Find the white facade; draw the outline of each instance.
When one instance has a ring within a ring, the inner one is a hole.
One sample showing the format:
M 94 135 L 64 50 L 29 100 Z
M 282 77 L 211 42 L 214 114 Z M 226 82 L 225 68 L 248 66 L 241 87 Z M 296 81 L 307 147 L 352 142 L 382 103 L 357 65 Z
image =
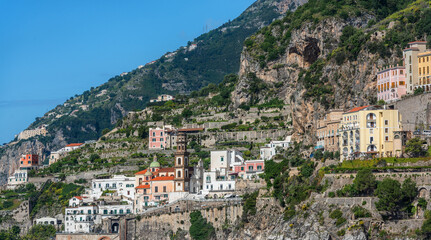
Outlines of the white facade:
M 82 204 L 83 202 L 83 198 L 80 196 L 75 196 L 76 197 L 72 197 L 70 200 L 69 198 L 69 206 L 72 207 L 76 207 Z
M 98 224 L 101 223 L 101 219 L 98 213 L 98 207 L 94 205 L 92 206 L 86 206 L 70 207 L 65 209 L 65 222 L 64 220 L 65 228 L 65 232 L 70 233 L 89 233 L 93 231 L 94 224 Z
M 291 136 L 287 136 L 285 140 L 281 141 L 272 141 L 268 144 L 265 145 L 265 147 L 260 148 L 260 159 L 265 160 L 269 160 L 277 154 L 279 154 L 278 153 L 277 149 L 282 148 L 282 149 L 286 149 L 290 146 L 291 142 Z
M 234 191 L 235 189 L 235 178 L 233 175 L 229 176 L 229 175 L 222 176 L 218 175 L 216 171 L 213 171 L 209 172 L 205 172 L 204 175 L 204 189 L 203 187 L 202 192 L 205 196 L 211 192 L 223 192 Z
M 41 217 L 43 218 L 39 218 L 35 220 L 35 224 L 47 225 L 51 225 L 56 226 L 57 224 L 57 220 L 56 218 L 48 217 Z
M 115 191 L 118 196 L 124 196 L 128 198 L 133 202 L 135 191 L 135 177 L 127 177 L 123 175 L 114 175 L 114 178 L 104 179 L 96 179 L 92 180 L 91 193 L 90 197 L 93 199 L 99 199 L 104 191 L 107 190 Z
M 109 216 L 116 215 L 124 215 L 133 213 L 133 205 L 129 204 L 130 205 L 99 205 L 99 215 L 103 218 Z
M 28 174 L 27 170 L 18 170 L 20 169 L 16 170 L 15 171 L 8 179 L 8 187 L 10 188 L 14 188 L 19 185 L 24 184 L 26 184 L 28 181 Z
M 232 171 L 234 166 L 236 165 L 240 165 L 242 164 L 244 160 L 241 152 L 237 150 L 223 150 L 219 151 L 211 151 L 211 166 L 210 171 L 219 171 L 221 175 L 226 175 L 228 171 Z
M 50 165 L 58 161 L 60 158 L 62 154 L 62 152 L 58 151 L 56 152 L 51 152 L 50 156 L 49 157 L 49 165 Z

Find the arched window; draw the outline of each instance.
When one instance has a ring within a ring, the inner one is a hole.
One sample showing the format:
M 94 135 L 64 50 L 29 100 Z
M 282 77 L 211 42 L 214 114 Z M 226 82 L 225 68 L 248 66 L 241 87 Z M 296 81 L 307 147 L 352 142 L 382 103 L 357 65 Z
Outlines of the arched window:
M 177 164 L 180 165 L 181 165 L 181 158 L 178 158 L 177 160 Z
M 177 171 L 177 178 L 181 178 L 181 171 L 179 171 L 181 170 Z

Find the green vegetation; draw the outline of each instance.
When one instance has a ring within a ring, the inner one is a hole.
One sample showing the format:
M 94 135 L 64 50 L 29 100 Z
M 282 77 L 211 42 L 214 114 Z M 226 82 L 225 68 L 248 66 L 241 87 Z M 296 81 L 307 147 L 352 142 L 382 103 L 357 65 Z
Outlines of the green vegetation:
M 56 183 L 50 183 L 49 187 L 47 187 L 45 191 L 43 191 L 39 197 L 37 202 L 32 211 L 30 215 L 33 216 L 42 208 L 50 208 L 60 210 L 68 204 L 69 199 L 74 196 L 78 196 L 84 192 L 84 187 L 76 185 L 71 183 L 67 184 L 60 182 Z
M 407 141 L 406 146 L 405 152 L 411 156 L 414 157 L 421 157 L 427 155 L 427 150 L 429 150 L 425 148 L 424 145 L 427 142 L 423 140 L 422 140 L 418 137 L 416 137 Z
M 345 220 L 347 219 L 343 218 L 343 214 L 340 209 L 335 209 L 337 210 L 332 211 L 329 216 L 331 218 L 336 220 L 336 223 L 335 223 L 337 227 L 342 225 L 347 221 Z
M 416 187 L 416 183 L 411 180 L 410 178 L 405 180 L 402 185 L 397 181 L 386 177 L 383 181 L 378 184 L 376 191 L 376 196 L 380 199 L 376 204 L 376 208 L 381 211 L 384 216 L 393 218 L 397 218 L 401 214 L 410 214 L 412 206 L 411 204 L 414 199 L 417 195 L 418 191 Z
M 203 240 L 210 239 L 215 236 L 215 230 L 211 223 L 207 222 L 207 220 L 206 219 L 202 217 L 202 215 L 200 211 L 194 211 L 190 213 L 190 217 L 191 225 L 189 229 L 189 232 L 192 238 L 192 239 L 199 240 Z
M 257 213 L 256 204 L 256 200 L 258 196 L 258 191 L 256 191 L 251 194 L 249 194 L 247 193 L 243 195 L 244 202 L 242 218 L 242 222 L 248 222 L 249 216 L 253 216 Z
M 52 239 L 54 238 L 56 234 L 56 230 L 54 226 L 50 225 L 34 225 L 28 232 L 26 235 L 22 236 L 19 235 L 21 231 L 19 227 L 18 226 L 14 226 L 10 229 L 7 231 L 4 230 L 0 231 L 0 239 L 5 240 L 47 240 Z
M 371 213 L 369 211 L 362 207 L 358 206 L 354 206 L 352 209 L 352 211 L 354 214 L 355 219 L 364 218 L 366 218 L 371 217 Z

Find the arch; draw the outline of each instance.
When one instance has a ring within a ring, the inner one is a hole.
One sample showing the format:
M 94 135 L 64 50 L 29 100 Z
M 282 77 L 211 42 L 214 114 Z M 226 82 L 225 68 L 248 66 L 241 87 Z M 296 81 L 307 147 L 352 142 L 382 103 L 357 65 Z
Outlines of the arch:
M 177 160 L 177 165 L 181 165 L 181 159 L 180 156 Z
M 111 232 L 114 233 L 118 233 L 119 231 L 119 223 L 113 223 L 111 227 Z
M 103 236 L 98 239 L 99 240 L 111 240 L 111 238 L 106 236 Z
M 367 147 L 367 151 L 369 152 L 373 152 L 377 150 L 377 149 L 375 145 L 370 145 Z

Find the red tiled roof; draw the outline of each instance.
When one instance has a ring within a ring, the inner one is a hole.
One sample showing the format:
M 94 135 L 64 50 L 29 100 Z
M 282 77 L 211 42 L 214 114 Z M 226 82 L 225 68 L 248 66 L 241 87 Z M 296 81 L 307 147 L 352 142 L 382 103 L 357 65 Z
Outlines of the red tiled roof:
M 418 51 L 419 49 L 415 47 L 410 47 L 412 48 L 406 48 L 402 50 L 404 51 L 411 50 Z
M 147 171 L 147 169 L 140 171 L 134 174 L 137 175 L 142 175 L 146 173 Z
M 151 180 L 152 181 L 167 181 L 174 180 L 174 176 L 164 176 L 162 177 L 157 177 Z
M 356 107 L 352 109 L 349 111 L 347 112 L 349 113 L 356 112 L 364 109 L 372 105 L 368 105 L 366 106 Z
M 157 171 L 159 172 L 174 172 L 175 170 L 175 168 L 171 167 L 169 168 L 162 168 Z
M 421 43 L 428 43 L 425 41 L 412 41 L 414 42 L 410 42 L 407 44 Z
M 150 187 L 150 185 L 148 184 L 144 185 L 141 185 L 135 188 L 138 189 L 149 189 Z
M 84 199 L 80 196 L 76 196 L 74 197 L 80 200 L 82 200 Z
M 79 146 L 83 145 L 83 143 L 72 143 L 67 145 L 66 146 L 66 147 L 70 147 Z

